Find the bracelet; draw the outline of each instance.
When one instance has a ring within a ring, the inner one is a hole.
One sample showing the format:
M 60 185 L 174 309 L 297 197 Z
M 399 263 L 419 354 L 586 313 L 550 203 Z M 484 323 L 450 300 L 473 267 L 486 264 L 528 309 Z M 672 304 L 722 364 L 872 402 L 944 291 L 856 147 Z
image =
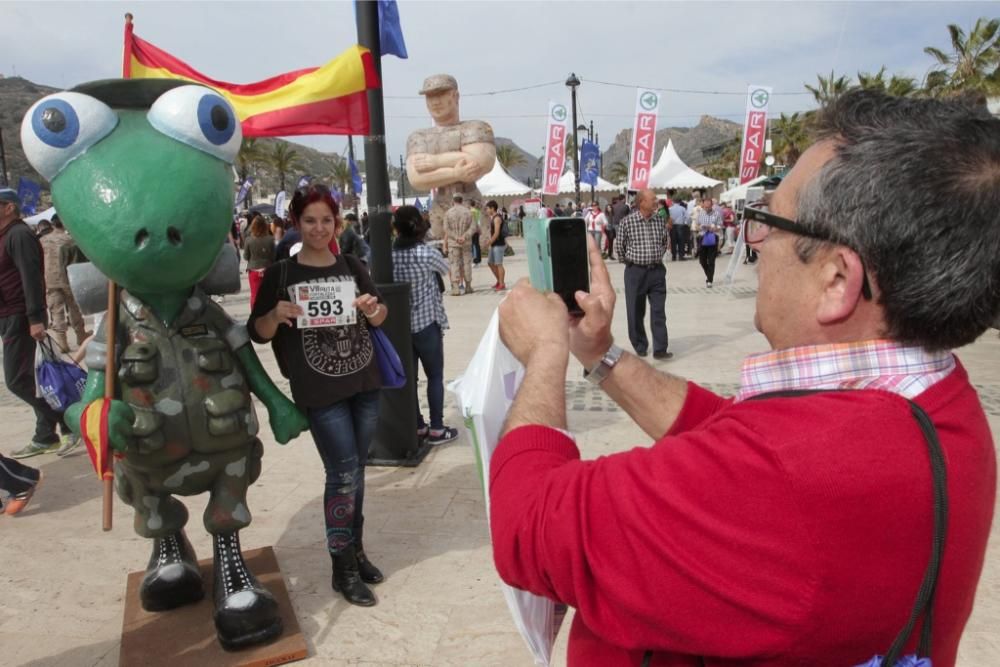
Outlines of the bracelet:
M 377 316 L 381 310 L 382 304 L 378 303 L 380 304 L 376 304 L 376 308 L 370 313 L 365 312 L 364 314 L 366 318 L 371 319 Z

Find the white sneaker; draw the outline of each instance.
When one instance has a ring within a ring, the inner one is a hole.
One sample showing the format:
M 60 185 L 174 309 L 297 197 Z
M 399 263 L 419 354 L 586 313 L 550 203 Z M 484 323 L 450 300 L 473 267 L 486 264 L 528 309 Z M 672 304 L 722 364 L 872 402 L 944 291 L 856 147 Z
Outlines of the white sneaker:
M 71 434 L 65 434 L 61 436 L 60 441 L 61 446 L 56 452 L 57 456 L 63 457 L 74 451 L 80 444 L 81 440 L 79 436 L 69 433 Z

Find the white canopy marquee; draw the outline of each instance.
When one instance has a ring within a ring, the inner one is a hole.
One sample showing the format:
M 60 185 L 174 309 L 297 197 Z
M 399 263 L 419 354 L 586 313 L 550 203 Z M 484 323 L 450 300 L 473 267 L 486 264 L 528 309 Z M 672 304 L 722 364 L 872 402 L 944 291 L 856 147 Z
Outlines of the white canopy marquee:
M 575 173 L 571 170 L 567 170 L 559 180 L 559 194 L 575 193 Z M 619 187 L 599 177 L 595 188 L 595 192 L 601 192 L 618 191 Z M 589 193 L 591 185 L 581 182 L 580 187 L 581 194 L 585 192 Z
M 530 192 L 531 188 L 510 176 L 499 161 L 495 161 L 493 168 L 490 172 L 479 179 L 476 183 L 477 187 L 484 197 L 501 197 L 522 195 Z
M 668 144 L 663 150 L 659 159 L 653 167 L 651 171 L 648 183 L 650 188 L 660 189 L 679 188 L 711 188 L 722 182 L 709 178 L 687 166 L 679 157 L 673 145 L 672 140 L 668 140 Z
M 741 199 L 746 199 L 747 193 L 749 188 L 756 186 L 767 180 L 768 176 L 765 174 L 734 188 L 725 191 L 719 195 L 719 202 L 731 203 Z

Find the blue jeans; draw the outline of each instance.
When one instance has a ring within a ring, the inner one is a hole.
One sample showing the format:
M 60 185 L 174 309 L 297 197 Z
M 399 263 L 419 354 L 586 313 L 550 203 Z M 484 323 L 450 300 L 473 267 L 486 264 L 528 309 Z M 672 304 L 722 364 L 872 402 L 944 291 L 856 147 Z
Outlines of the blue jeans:
M 328 550 L 335 554 L 355 543 L 361 545 L 363 525 L 364 473 L 369 449 L 378 419 L 379 389 L 360 393 L 324 408 L 310 408 L 307 412 L 311 432 L 325 469 L 324 513 Z
M 418 360 L 423 367 L 427 380 L 427 397 L 430 415 L 430 429 L 439 430 L 443 428 L 443 403 L 444 397 L 443 374 L 443 333 L 438 323 L 434 322 L 421 330 L 412 334 L 412 343 L 414 354 L 414 379 L 417 375 L 417 364 Z M 417 411 L 418 417 L 418 427 L 422 429 L 427 425 L 420 410 L 418 401 Z

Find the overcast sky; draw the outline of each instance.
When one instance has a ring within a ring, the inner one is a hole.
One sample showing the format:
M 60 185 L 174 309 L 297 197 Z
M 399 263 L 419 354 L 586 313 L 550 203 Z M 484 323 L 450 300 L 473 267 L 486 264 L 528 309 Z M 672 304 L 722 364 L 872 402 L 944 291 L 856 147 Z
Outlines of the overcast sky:
M 814 105 L 802 85 L 815 82 L 817 73 L 875 72 L 884 64 L 889 71 L 922 79 L 933 62 L 922 50 L 928 44 L 949 50 L 947 23 L 956 23 L 968 30 L 979 16 L 998 16 L 997 3 L 929 2 L 840 2 L 836 3 L 692 2 L 425 2 L 401 0 L 399 10 L 410 59 L 383 58 L 389 157 L 397 163 L 410 131 L 430 124 L 422 98 L 416 94 L 425 75 L 442 72 L 454 74 L 460 84 L 462 117 L 488 120 L 498 136 L 510 137 L 531 153 L 540 154 L 548 100 L 570 102 L 564 79 L 574 71 L 583 82 L 578 91 L 582 122 L 593 120 L 604 145 L 632 121 L 636 84 L 665 90 L 660 126 L 691 126 L 704 114 L 741 121 L 747 84 L 773 85 L 773 113 L 806 110 Z M 3 29 L 0 72 L 59 87 L 120 75 L 124 12 L 135 14 L 135 33 L 209 76 L 234 83 L 248 83 L 294 69 L 322 64 L 356 41 L 352 2 L 131 2 L 0 2 Z M 300 137 L 292 139 L 328 151 L 344 151 L 343 137 Z M 518 92 L 490 95 L 477 93 L 549 84 Z M 668 89 L 728 93 L 672 92 Z

